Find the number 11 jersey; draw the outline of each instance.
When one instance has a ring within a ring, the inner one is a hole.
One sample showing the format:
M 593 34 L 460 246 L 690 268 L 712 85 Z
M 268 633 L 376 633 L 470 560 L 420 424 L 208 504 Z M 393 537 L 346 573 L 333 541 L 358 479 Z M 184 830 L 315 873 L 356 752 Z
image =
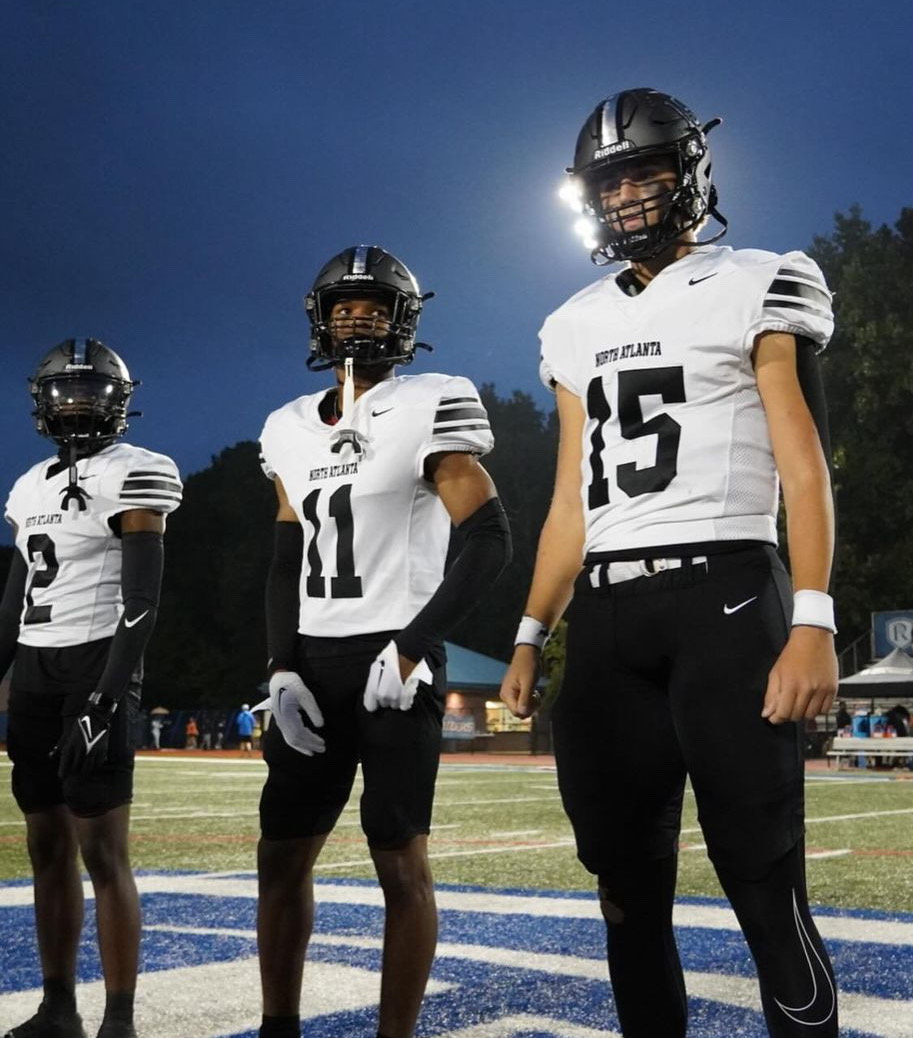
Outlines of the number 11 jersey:
M 451 523 L 434 485 L 424 478 L 425 460 L 434 453 L 463 452 L 484 455 L 492 449 L 493 440 L 487 414 L 472 383 L 464 378 L 433 374 L 388 378 L 362 394 L 355 402 L 353 413 L 336 427 L 323 422 L 318 408 L 327 390 L 296 399 L 268 416 L 260 438 L 264 472 L 271 478 L 279 477 L 305 535 L 300 590 L 299 632 L 307 636 L 342 637 L 404 628 L 427 602 L 443 578 Z M 351 427 L 358 431 L 357 444 L 339 443 L 339 429 Z
M 666 267 L 638 295 L 628 296 L 612 274 L 578 293 L 547 318 L 540 333 L 542 352 L 540 375 L 547 386 L 560 384 L 580 398 L 585 410 L 581 486 L 586 531 L 585 552 L 609 552 L 731 540 L 756 540 L 775 544 L 779 485 L 767 423 L 752 364 L 755 337 L 764 332 L 784 332 L 811 340 L 822 350 L 833 332 L 831 297 L 818 266 L 801 251 L 785 254 L 704 246 Z

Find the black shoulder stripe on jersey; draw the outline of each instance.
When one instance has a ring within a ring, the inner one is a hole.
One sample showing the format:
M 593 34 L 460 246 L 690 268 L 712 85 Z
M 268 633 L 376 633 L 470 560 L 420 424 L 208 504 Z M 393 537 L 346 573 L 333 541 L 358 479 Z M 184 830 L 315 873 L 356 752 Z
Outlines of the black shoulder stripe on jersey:
M 474 403 L 478 405 L 479 401 L 477 397 L 469 396 L 464 397 L 450 398 L 442 398 L 439 402 L 439 406 L 456 405 L 466 403 Z
M 465 407 L 445 409 L 441 409 L 436 412 L 435 421 L 446 421 L 462 419 L 487 419 L 487 413 L 485 409 L 480 407 Z
M 825 288 L 823 280 L 810 271 L 804 271 L 786 267 L 782 267 L 777 273 L 777 277 L 788 277 L 802 279 Z
M 143 479 L 128 477 L 124 482 L 123 489 L 131 491 L 146 490 L 159 490 L 176 492 L 181 489 L 180 485 L 173 480 L 163 480 L 147 478 Z
M 768 290 L 769 294 L 780 295 L 800 296 L 804 298 L 818 302 L 825 306 L 830 307 L 830 296 L 822 289 L 818 288 L 811 284 L 802 282 L 778 278 L 773 281 Z
M 794 309 L 803 311 L 818 316 L 831 317 L 831 312 L 829 308 L 827 309 L 797 301 L 778 299 L 771 299 L 769 298 L 765 300 L 765 308 L 770 309 Z
M 128 501 L 132 502 L 139 501 L 174 501 L 180 503 L 182 499 L 182 495 L 176 492 L 170 493 L 159 491 L 121 491 L 119 498 L 122 501 Z
M 137 477 L 155 477 L 169 479 L 177 481 L 177 477 L 173 471 L 145 470 L 131 470 L 125 478 L 129 479 Z
M 487 422 L 470 422 L 462 424 L 454 425 L 434 426 L 432 431 L 434 436 L 445 436 L 450 433 L 455 432 L 473 430 L 489 430 L 491 425 Z

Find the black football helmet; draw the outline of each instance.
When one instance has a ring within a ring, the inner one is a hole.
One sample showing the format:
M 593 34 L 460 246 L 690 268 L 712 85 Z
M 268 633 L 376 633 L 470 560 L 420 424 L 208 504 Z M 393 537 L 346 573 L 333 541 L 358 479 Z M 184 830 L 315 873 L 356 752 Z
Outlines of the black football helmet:
M 722 225 L 722 230 L 703 244 L 718 240 L 726 231 L 726 221 L 717 211 L 717 192 L 711 181 L 711 156 L 707 141 L 707 133 L 722 121 L 717 118 L 702 126 L 686 105 L 669 95 L 646 87 L 622 91 L 597 104 L 578 135 L 573 166 L 567 169 L 574 192 L 594 225 L 592 258 L 597 264 L 615 260 L 643 260 L 656 256 L 688 230 L 701 226 L 709 214 Z M 670 156 L 677 176 L 676 189 L 642 200 L 644 226 L 626 232 L 611 215 L 619 210 L 604 211 L 598 187 L 613 166 L 635 159 L 657 155 Z M 656 225 L 646 226 L 646 212 L 656 208 L 664 210 Z
M 90 453 L 112 443 L 124 433 L 127 427 L 127 409 L 133 390 L 139 383 L 131 379 L 126 365 L 116 353 L 97 339 L 66 339 L 53 348 L 41 361 L 34 377 L 29 380 L 31 394 L 34 402 L 37 431 L 62 447 L 74 447 L 81 453 Z
M 424 304 L 434 293 L 421 294 L 417 281 L 405 264 L 379 246 L 358 245 L 348 248 L 328 261 L 318 274 L 304 302 L 311 326 L 309 368 L 320 370 L 339 365 L 350 357 L 358 365 L 386 366 L 411 363 L 416 348 L 431 348 L 415 341 L 417 325 Z M 390 321 L 376 321 L 368 328 L 366 320 L 348 321 L 343 328 L 334 330 L 331 316 L 334 305 L 347 299 L 376 298 L 387 306 Z

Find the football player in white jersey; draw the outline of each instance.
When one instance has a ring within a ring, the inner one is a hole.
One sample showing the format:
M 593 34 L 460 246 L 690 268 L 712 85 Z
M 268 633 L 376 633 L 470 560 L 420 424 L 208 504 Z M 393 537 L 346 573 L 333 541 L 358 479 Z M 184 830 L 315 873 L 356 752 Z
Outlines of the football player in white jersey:
M 634 88 L 600 102 L 580 132 L 570 179 L 592 232 L 594 262 L 627 261 L 550 314 L 541 331 L 543 381 L 556 392 L 560 429 L 555 495 L 541 535 L 532 587 L 501 697 L 519 717 L 532 714 L 542 644 L 569 604 L 565 679 L 552 714 L 560 789 L 584 866 L 597 877 L 617 1014 L 625 1038 L 679 1038 L 686 1033 L 686 995 L 672 924 L 680 814 L 686 776 L 691 780 L 708 852 L 756 960 L 767 1027 L 775 1038 L 837 1035 L 836 992 L 829 960 L 809 913 L 804 874 L 802 724 L 829 707 L 836 685 L 833 603 L 827 593 L 834 544 L 825 411 L 816 356 L 832 334 L 831 298 L 817 265 L 801 252 L 734 251 L 697 238 L 709 216 L 726 225 L 718 210 L 706 135 L 719 119 L 702 126 L 681 102 L 656 90 Z M 780 485 L 786 507 L 791 582 L 775 550 Z
M 309 367 L 335 370 L 335 387 L 293 401 L 268 416 L 261 438 L 264 470 L 275 481 L 278 503 L 274 556 L 266 589 L 273 723 L 264 734 L 264 757 L 270 767 L 260 806 L 258 937 L 263 995 L 261 1038 L 297 1038 L 303 963 L 313 921 L 313 866 L 349 795 L 359 762 L 364 781 L 360 816 L 385 900 L 386 911 L 378 1035 L 408 1038 L 414 1029 L 434 953 L 437 921 L 427 848 L 445 693 L 443 642 L 446 633 L 486 590 L 510 558 L 510 531 L 492 481 L 477 460 L 494 446 L 487 414 L 470 380 L 437 374 L 395 376 L 395 366 L 411 363 L 424 297 L 406 265 L 376 245 L 346 248 L 323 267 L 305 301 L 311 327 Z M 461 536 L 460 552 L 444 574 L 451 524 Z
M 143 652 L 155 622 L 162 573 L 164 517 L 179 505 L 183 486 L 170 458 L 121 442 L 134 383 L 119 355 L 96 339 L 68 339 L 46 354 L 31 382 L 38 431 L 58 445 L 58 454 L 30 468 L 12 487 L 4 514 L 15 530 L 16 549 L 0 607 L 0 674 L 13 662 L 8 737 L 13 792 L 26 820 L 28 848 L 34 876 L 35 917 L 45 994 L 36 1016 L 9 1031 L 5 1038 L 85 1038 L 75 999 L 76 958 L 83 917 L 83 894 L 77 855 L 81 855 L 94 889 L 98 942 L 106 993 L 105 1013 L 97 1038 L 134 1038 L 133 1002 L 138 966 L 141 911 L 128 857 L 128 831 L 133 772 L 132 722 L 138 708 Z

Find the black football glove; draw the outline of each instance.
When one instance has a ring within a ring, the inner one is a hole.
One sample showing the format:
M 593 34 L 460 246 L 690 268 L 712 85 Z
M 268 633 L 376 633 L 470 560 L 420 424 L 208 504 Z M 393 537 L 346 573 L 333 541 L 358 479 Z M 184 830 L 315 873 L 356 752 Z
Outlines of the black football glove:
M 74 774 L 89 775 L 101 768 L 106 760 L 110 725 L 117 707 L 117 701 L 93 692 L 88 698 L 85 710 L 78 718 L 55 749 L 54 753 L 59 753 L 58 776 L 62 779 Z

